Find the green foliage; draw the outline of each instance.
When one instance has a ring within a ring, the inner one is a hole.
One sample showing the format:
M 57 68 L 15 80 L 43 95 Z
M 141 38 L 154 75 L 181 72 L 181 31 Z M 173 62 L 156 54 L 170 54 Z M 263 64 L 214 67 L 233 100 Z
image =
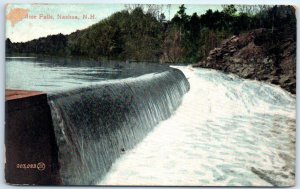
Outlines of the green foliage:
M 110 58 L 124 59 L 141 60 L 158 60 L 161 48 L 160 46 L 162 41 L 160 32 L 161 24 L 150 14 L 144 14 L 141 8 L 138 7 L 130 13 L 127 11 L 118 12 L 112 15 L 108 18 L 90 27 L 83 31 L 78 35 L 74 34 L 73 38 L 71 34 L 68 42 L 69 46 L 69 51 L 71 55 L 82 55 L 97 58 L 105 57 Z M 78 48 L 82 50 L 78 52 Z
M 223 8 L 224 15 L 225 14 L 230 16 L 234 16 L 237 11 L 237 10 L 234 5 L 225 5 Z
M 220 45 L 222 41 L 232 35 L 238 35 L 243 32 L 258 28 L 269 28 L 273 31 L 275 28 L 284 34 L 288 32 L 296 34 L 296 26 L 295 9 L 290 6 L 276 6 L 272 7 L 266 6 L 239 6 L 239 13 L 234 5 L 227 5 L 223 6 L 223 10 L 221 11 L 208 9 L 205 14 L 199 16 L 195 13 L 191 16 L 186 15 L 184 5 L 181 5 L 178 12 L 171 21 L 170 27 L 175 27 L 180 34 L 179 40 L 176 39 L 177 35 L 173 35 L 173 40 L 177 42 L 176 48 L 181 47 L 183 50 L 175 50 L 179 52 L 177 60 L 184 62 L 196 62 L 207 57 L 210 50 Z M 270 41 L 276 41 L 276 37 Z M 167 35 L 169 39 L 172 35 Z M 277 42 L 272 42 L 272 44 L 277 44 Z M 169 49 L 169 53 L 173 51 Z M 173 41 L 170 39 L 166 41 Z M 171 59 L 166 62 L 171 61 Z
M 52 35 L 45 37 L 37 39 L 24 43 L 11 43 L 9 39 L 7 39 L 7 44 L 6 51 L 7 53 L 20 54 L 37 54 L 58 55 L 64 55 L 66 52 L 67 37 L 66 36 L 62 34 L 57 34 L 59 35 Z
M 84 56 L 96 59 L 113 59 L 143 61 L 151 61 L 191 63 L 196 62 L 207 57 L 210 50 L 220 45 L 222 41 L 232 35 L 237 35 L 242 32 L 258 28 L 267 28 L 271 32 L 265 37 L 274 38 L 273 31 L 278 31 L 277 33 L 293 33 L 296 39 L 296 26 L 295 9 L 290 6 L 276 6 L 272 7 L 268 6 L 224 5 L 222 11 L 208 9 L 205 14 L 199 16 L 195 13 L 191 15 L 187 15 L 185 5 L 179 6 L 179 10 L 171 20 L 166 21 L 164 14 L 152 7 L 149 11 L 143 11 L 143 6 L 140 5 L 129 11 L 125 10 L 114 13 L 109 17 L 83 30 L 79 30 L 69 35 L 52 35 L 23 43 L 12 43 L 8 38 L 6 41 L 6 54 L 30 54 L 64 56 Z M 276 49 L 277 42 L 275 38 L 271 44 Z

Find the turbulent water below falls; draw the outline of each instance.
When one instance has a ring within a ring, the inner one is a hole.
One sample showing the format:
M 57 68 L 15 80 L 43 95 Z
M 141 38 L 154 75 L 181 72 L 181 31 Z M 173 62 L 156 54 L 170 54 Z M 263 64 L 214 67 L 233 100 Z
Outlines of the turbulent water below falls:
M 227 75 L 216 71 L 203 69 L 194 69 L 187 67 L 178 67 L 186 76 L 190 84 L 190 91 L 184 97 L 181 105 L 170 118 L 162 122 L 157 126 L 133 149 L 125 152 L 113 165 L 104 178 L 98 181 L 99 185 L 170 185 L 229 186 L 290 186 L 295 184 L 295 141 L 296 119 L 296 97 L 276 86 L 254 81 L 241 79 L 232 75 Z
M 183 95 L 189 90 L 189 84 L 183 73 L 177 69 L 170 68 L 166 71 L 147 74 L 141 76 L 115 80 L 107 80 L 101 83 L 75 89 L 48 94 L 48 100 L 50 105 L 55 133 L 59 151 L 60 175 L 65 185 L 92 185 L 106 174 L 115 160 L 139 143 L 150 131 L 162 121 L 168 119 L 176 109 L 180 106 Z

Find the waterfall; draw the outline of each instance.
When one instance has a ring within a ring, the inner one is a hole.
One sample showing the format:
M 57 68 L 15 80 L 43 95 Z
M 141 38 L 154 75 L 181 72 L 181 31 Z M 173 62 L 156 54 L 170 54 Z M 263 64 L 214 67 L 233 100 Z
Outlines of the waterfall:
M 131 150 L 116 160 L 109 172 L 99 181 L 97 185 L 108 186 L 112 185 L 133 186 L 228 186 L 257 186 L 261 187 L 274 186 L 287 187 L 295 184 L 296 140 L 296 97 L 278 86 L 256 81 L 243 79 L 233 75 L 228 75 L 218 71 L 206 69 L 195 69 L 184 66 L 175 66 L 184 73 L 189 80 L 190 88 L 189 92 L 183 97 L 181 105 L 171 117 L 159 123 L 143 140 Z
M 116 159 L 139 142 L 161 121 L 169 118 L 181 103 L 182 97 L 189 89 L 189 84 L 183 73 L 177 69 L 172 68 L 168 70 L 158 73 L 146 74 L 138 77 L 105 81 L 99 84 L 67 91 L 54 93 L 48 95 L 48 100 L 51 110 L 54 127 L 59 153 L 60 173 L 62 180 L 65 185 L 88 185 L 93 184 L 106 174 Z

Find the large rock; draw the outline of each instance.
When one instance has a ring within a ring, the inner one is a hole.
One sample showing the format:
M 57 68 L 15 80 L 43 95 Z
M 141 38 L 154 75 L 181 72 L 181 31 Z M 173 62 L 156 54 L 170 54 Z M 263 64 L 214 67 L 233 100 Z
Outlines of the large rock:
M 244 78 L 256 79 L 280 85 L 281 87 L 294 94 L 296 91 L 296 81 L 295 77 L 296 73 L 296 41 L 292 34 L 287 34 L 283 35 L 280 33 L 277 34 L 275 30 L 271 32 L 266 29 L 262 28 L 247 32 L 237 36 L 233 36 L 223 41 L 219 47 L 211 50 L 205 60 L 194 65 L 194 67 L 200 67 L 216 69 L 236 74 Z M 279 45 L 274 45 L 272 39 L 274 39 L 270 35 L 276 36 L 276 39 L 279 40 Z

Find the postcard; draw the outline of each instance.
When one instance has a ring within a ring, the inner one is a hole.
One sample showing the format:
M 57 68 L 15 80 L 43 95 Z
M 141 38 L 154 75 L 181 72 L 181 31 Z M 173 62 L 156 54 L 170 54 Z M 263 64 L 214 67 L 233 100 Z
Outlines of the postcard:
M 12 185 L 149 186 L 224 186 L 289 187 L 295 185 L 296 138 L 296 25 L 295 8 L 291 5 L 244 5 L 138 4 L 7 4 L 6 9 L 6 46 L 5 147 L 5 182 Z

